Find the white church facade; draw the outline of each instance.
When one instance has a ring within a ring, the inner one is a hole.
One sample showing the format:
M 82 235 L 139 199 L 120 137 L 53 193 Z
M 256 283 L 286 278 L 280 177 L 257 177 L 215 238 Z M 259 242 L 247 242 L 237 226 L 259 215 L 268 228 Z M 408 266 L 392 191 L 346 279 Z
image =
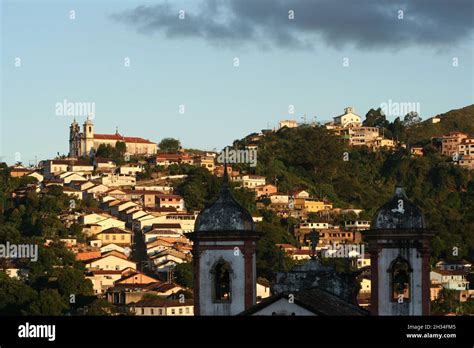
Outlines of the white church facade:
M 69 147 L 69 156 L 77 158 L 90 156 L 101 144 L 114 146 L 118 142 L 124 142 L 126 146 L 126 153 L 130 155 L 153 155 L 157 153 L 157 144 L 145 139 L 138 137 L 129 137 L 119 134 L 118 131 L 114 134 L 95 134 L 93 121 L 88 118 L 83 125 L 82 133 L 79 124 L 74 120 L 70 126 Z

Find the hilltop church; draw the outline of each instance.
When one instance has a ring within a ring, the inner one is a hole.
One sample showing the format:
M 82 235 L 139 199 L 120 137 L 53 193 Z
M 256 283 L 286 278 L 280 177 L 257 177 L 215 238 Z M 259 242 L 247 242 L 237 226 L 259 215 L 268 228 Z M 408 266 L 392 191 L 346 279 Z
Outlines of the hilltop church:
M 272 288 L 273 295 L 256 304 L 256 246 L 263 233 L 256 231 L 251 214 L 235 200 L 229 188 L 227 171 L 224 169 L 224 182 L 217 200 L 201 212 L 196 220 L 194 233 L 188 234 L 193 241 L 194 275 L 194 315 L 306 315 L 329 316 L 337 315 L 364 316 L 370 314 L 358 306 L 356 298 L 359 291 L 356 272 L 338 273 L 332 266 L 324 266 L 313 252 L 311 260 L 286 272 L 278 272 Z M 397 187 L 394 197 L 377 211 L 371 230 L 364 231 L 364 238 L 368 242 L 371 258 L 372 298 L 370 315 L 430 315 L 429 264 L 430 240 L 435 235 L 433 231 L 426 229 L 423 215 L 420 209 L 408 200 L 402 188 Z
M 73 121 L 70 127 L 69 146 L 69 156 L 77 158 L 90 156 L 93 151 L 97 150 L 101 144 L 114 146 L 118 141 L 126 143 L 126 153 L 132 155 L 154 155 L 157 151 L 157 144 L 145 139 L 138 137 L 130 137 L 122 136 L 117 130 L 115 134 L 100 134 L 94 133 L 94 125 L 91 119 L 87 118 L 83 125 L 83 131 L 80 133 L 80 127 L 76 120 Z

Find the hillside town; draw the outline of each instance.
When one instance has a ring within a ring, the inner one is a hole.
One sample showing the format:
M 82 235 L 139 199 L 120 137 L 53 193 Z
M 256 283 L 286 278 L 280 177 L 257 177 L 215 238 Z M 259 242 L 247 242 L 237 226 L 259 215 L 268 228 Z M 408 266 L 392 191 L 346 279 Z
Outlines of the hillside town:
M 11 178 L 31 177 L 27 184 L 16 189 L 10 198 L 18 205 L 32 192 L 40 196 L 58 188 L 69 199 L 69 207 L 57 216 L 67 229 L 74 225 L 80 229 L 81 239 L 77 235 L 44 237 L 44 245 L 61 242 L 84 266 L 84 275 L 92 284 L 94 295 L 109 302 L 116 313 L 142 316 L 185 316 L 206 313 L 202 307 L 197 311 L 192 288 L 176 280 L 176 268 L 183 264 L 192 264 L 196 243 L 203 243 L 196 231 L 197 226 L 203 225 L 202 211 L 189 209 L 189 204 L 176 188 L 188 175 L 175 172 L 171 169 L 183 166 L 201 167 L 217 178 L 224 178 L 231 186 L 251 193 L 258 212 L 251 214 L 252 224 L 262 223 L 262 211 L 267 211 L 294 222 L 290 229 L 296 243 L 276 243 L 282 259 L 287 259 L 298 267 L 304 267 L 314 261 L 340 257 L 348 259 L 351 267 L 357 270 L 359 287 L 356 304 L 362 309 L 368 311 L 372 300 L 371 263 L 377 258 L 371 257 L 369 247 L 363 243 L 363 232 L 374 228 L 372 218 L 365 215 L 362 207 L 337 205 L 323 195 L 318 195 L 300 187 L 282 191 L 276 178 L 257 175 L 252 171 L 252 160 L 257 161 L 260 143 L 267 135 L 298 127 L 322 127 L 351 147 L 364 147 L 373 152 L 406 149 L 415 157 L 424 157 L 424 147 L 418 144 L 406 144 L 396 139 L 386 138 L 381 128 L 365 126 L 353 107 L 346 107 L 342 114 L 323 124 L 303 124 L 291 119 L 280 121 L 277 128 L 263 130 L 248 136 L 245 145 L 235 151 L 236 157 L 226 148 L 226 156 L 214 151 L 162 150 L 156 142 L 134 136 L 124 136 L 117 131 L 113 134 L 97 134 L 91 119 L 86 118 L 81 129 L 75 118 L 70 127 L 69 154 L 45 160 L 28 167 L 18 163 L 7 168 Z M 429 271 L 429 292 L 431 302 L 439 299 L 444 289 L 454 290 L 458 302 L 474 300 L 474 291 L 468 279 L 473 272 L 471 262 L 463 259 L 456 262 L 440 260 Z M 474 135 L 460 132 L 451 132 L 431 138 L 431 145 L 455 165 L 471 170 L 474 168 Z M 257 306 L 252 313 L 265 312 L 264 300 L 278 296 L 269 280 L 254 275 L 256 279 L 253 303 Z M 18 268 L 13 261 L 2 270 L 12 278 L 28 277 L 28 270 Z M 104 157 L 105 149 L 122 149 L 119 156 Z M 360 246 L 346 253 L 343 246 Z M 442 122 L 438 116 L 428 121 L 434 123 Z M 351 309 L 356 316 L 357 309 Z

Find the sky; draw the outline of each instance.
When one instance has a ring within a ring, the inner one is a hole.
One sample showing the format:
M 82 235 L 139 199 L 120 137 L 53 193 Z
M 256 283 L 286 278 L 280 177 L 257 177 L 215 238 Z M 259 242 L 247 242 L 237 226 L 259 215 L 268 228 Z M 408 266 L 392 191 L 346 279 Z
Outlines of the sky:
M 96 133 L 114 133 L 116 129 L 123 135 L 142 137 L 157 142 L 169 136 L 179 139 L 184 147 L 217 150 L 250 133 L 277 126 L 279 119 L 291 119 L 323 122 L 342 114 L 345 107 L 352 106 L 362 118 L 371 109 L 389 103 L 414 103 L 423 119 L 474 103 L 474 2 L 469 0 L 264 0 L 114 1 L 110 0 L 52 1 L 0 0 L 1 40 L 0 160 L 12 164 L 18 161 L 28 164 L 68 152 L 69 126 L 74 117 L 56 109 L 64 101 L 94 105 L 93 121 Z M 87 116 L 76 115 L 77 120 L 81 125 Z M 388 114 L 388 119 L 392 120 L 398 115 Z

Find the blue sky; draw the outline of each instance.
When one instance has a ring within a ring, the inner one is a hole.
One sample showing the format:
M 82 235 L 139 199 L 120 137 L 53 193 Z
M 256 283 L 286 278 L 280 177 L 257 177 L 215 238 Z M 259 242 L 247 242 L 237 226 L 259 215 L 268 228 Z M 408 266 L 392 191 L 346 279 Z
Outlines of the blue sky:
M 244 35 L 240 33 L 253 25 L 251 12 L 247 20 L 243 11 L 236 18 L 246 25 L 232 24 L 232 34 L 218 23 L 209 28 L 201 26 L 207 17 L 197 16 L 203 3 L 212 6 L 214 1 L 174 1 L 167 8 L 175 18 L 181 8 L 194 20 L 186 33 L 178 32 L 174 23 L 166 22 L 161 8 L 152 7 L 162 1 L 1 1 L 1 83 L 0 156 L 9 163 L 13 163 L 17 152 L 25 164 L 68 152 L 68 132 L 72 117 L 55 115 L 55 104 L 64 100 L 95 103 L 95 128 L 97 133 L 114 133 L 116 126 L 122 135 L 143 137 L 158 142 L 165 137 L 177 137 L 186 148 L 219 149 L 248 133 L 275 126 L 280 119 L 292 118 L 300 120 L 305 113 L 309 121 L 316 115 L 318 121 L 327 120 L 342 113 L 344 107 L 352 105 L 361 117 L 372 107 L 378 107 L 387 101 L 420 103 L 420 115 L 425 119 L 439 113 L 472 104 L 474 99 L 472 20 L 465 29 L 453 24 L 443 41 L 434 39 L 420 29 L 417 38 L 403 32 L 393 44 L 389 41 L 403 28 L 396 22 L 387 22 L 387 39 L 381 36 L 362 41 L 368 32 L 378 33 L 377 28 L 337 31 L 329 23 L 324 27 L 295 29 L 297 37 L 304 39 L 308 47 L 295 44 L 283 32 L 275 39 L 271 18 L 257 31 L 263 35 Z M 144 4 L 146 16 L 126 14 Z M 316 2 L 296 0 L 294 6 L 305 6 Z M 288 115 L 289 104 L 295 105 L 295 115 Z M 124 67 L 124 57 L 130 57 L 130 67 Z M 14 66 L 16 57 L 21 58 L 21 67 Z M 239 57 L 240 67 L 234 67 L 234 57 Z M 459 67 L 452 66 L 454 56 L 459 60 Z M 349 67 L 342 65 L 344 57 L 349 58 Z M 406 8 L 406 19 L 410 21 L 410 8 Z M 70 20 L 70 10 L 74 10 L 76 19 Z M 184 115 L 178 112 L 183 103 L 185 107 Z M 301 11 L 296 11 L 295 20 L 301 18 Z M 319 16 L 336 16 L 333 11 Z M 396 17 L 396 8 L 389 11 Z M 304 19 L 311 24 L 311 16 Z M 81 124 L 85 117 L 77 117 Z M 267 8 L 265 14 L 275 9 Z

